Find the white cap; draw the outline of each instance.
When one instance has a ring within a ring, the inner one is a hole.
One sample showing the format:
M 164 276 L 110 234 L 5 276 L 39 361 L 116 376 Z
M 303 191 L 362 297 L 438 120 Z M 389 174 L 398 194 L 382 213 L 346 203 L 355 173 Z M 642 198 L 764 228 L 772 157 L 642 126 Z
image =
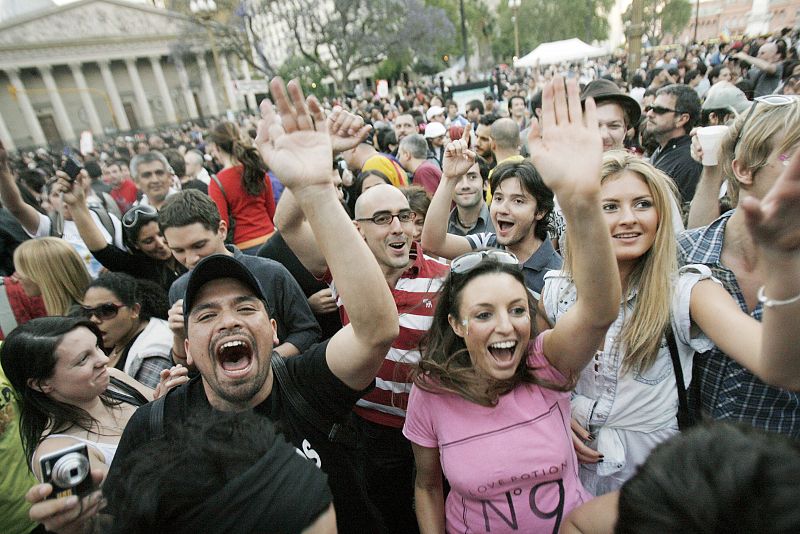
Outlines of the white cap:
M 426 113 L 426 117 L 428 121 L 431 121 L 435 116 L 440 115 L 445 113 L 445 108 L 438 106 L 431 106 Z
M 424 136 L 426 139 L 430 139 L 439 137 L 445 135 L 446 131 L 445 126 L 439 122 L 435 121 L 427 124 L 425 128 Z

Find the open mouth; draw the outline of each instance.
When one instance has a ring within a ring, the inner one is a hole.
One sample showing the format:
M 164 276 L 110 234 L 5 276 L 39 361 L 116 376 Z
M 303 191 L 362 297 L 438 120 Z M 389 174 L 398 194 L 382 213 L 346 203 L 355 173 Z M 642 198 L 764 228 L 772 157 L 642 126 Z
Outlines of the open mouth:
M 403 251 L 406 246 L 406 241 L 401 241 L 403 242 L 396 242 L 388 243 L 389 248 L 399 252 L 399 251 Z
M 497 228 L 499 231 L 504 233 L 509 231 L 513 228 L 514 224 L 513 222 L 504 221 L 498 220 L 497 223 Z
M 502 364 L 512 363 L 517 343 L 516 341 L 504 341 L 490 344 L 488 347 L 488 351 L 496 361 Z
M 252 345 L 248 340 L 242 339 L 235 339 L 218 344 L 215 352 L 217 360 L 224 373 L 228 376 L 235 378 L 246 374 L 250 369 L 253 359 L 253 349 Z

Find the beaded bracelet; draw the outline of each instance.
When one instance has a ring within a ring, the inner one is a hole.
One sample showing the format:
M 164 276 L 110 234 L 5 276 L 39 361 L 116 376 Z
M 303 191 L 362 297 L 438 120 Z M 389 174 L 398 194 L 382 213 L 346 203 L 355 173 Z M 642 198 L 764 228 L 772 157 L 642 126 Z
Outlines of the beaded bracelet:
M 800 294 L 785 300 L 770 299 L 765 295 L 764 290 L 764 286 L 762 286 L 758 289 L 757 296 L 758 302 L 762 304 L 767 308 L 773 308 L 794 303 L 800 301 Z

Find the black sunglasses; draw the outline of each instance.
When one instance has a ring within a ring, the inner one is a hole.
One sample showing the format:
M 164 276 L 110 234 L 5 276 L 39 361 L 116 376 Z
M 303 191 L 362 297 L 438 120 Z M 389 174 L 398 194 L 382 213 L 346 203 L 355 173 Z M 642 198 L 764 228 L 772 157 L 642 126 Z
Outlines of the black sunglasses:
M 652 111 L 658 115 L 662 115 L 668 113 L 679 113 L 677 114 L 685 113 L 684 111 L 658 106 L 649 105 L 644 108 L 645 113 Z
M 117 316 L 119 309 L 120 309 L 126 306 L 123 304 L 105 303 L 95 307 L 91 307 L 81 306 L 81 314 L 89 320 L 93 315 L 102 321 L 113 319 Z
M 122 222 L 124 228 L 131 228 L 137 226 L 140 214 L 143 219 L 152 220 L 157 220 L 158 216 L 157 210 L 151 206 L 147 205 L 139 205 L 141 206 L 136 206 L 128 210 L 123 217 Z

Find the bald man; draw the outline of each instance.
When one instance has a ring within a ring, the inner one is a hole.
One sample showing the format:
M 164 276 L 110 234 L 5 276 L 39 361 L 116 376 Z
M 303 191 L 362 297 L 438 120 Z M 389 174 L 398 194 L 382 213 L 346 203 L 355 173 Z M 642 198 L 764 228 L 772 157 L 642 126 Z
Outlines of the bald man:
M 404 194 L 394 186 L 382 184 L 367 190 L 359 197 L 355 207 L 355 225 L 375 257 L 396 300 L 400 321 L 400 334 L 392 345 L 377 376 L 376 388 L 359 400 L 354 410 L 364 441 L 364 470 L 370 498 L 381 512 L 387 526 L 386 532 L 419 533 L 413 506 L 413 474 L 414 459 L 410 443 L 401 433 L 411 385 L 410 372 L 421 356 L 417 348 L 422 336 L 431 325 L 438 290 L 448 270 L 447 266 L 423 256 L 420 244 L 412 240 L 415 216 Z M 293 198 L 285 194 L 276 211 L 275 222 L 286 241 L 307 269 L 318 277 L 323 277 L 330 283 L 344 326 L 348 323 L 347 312 L 336 295 L 335 280 L 331 280 L 312 234 Z

